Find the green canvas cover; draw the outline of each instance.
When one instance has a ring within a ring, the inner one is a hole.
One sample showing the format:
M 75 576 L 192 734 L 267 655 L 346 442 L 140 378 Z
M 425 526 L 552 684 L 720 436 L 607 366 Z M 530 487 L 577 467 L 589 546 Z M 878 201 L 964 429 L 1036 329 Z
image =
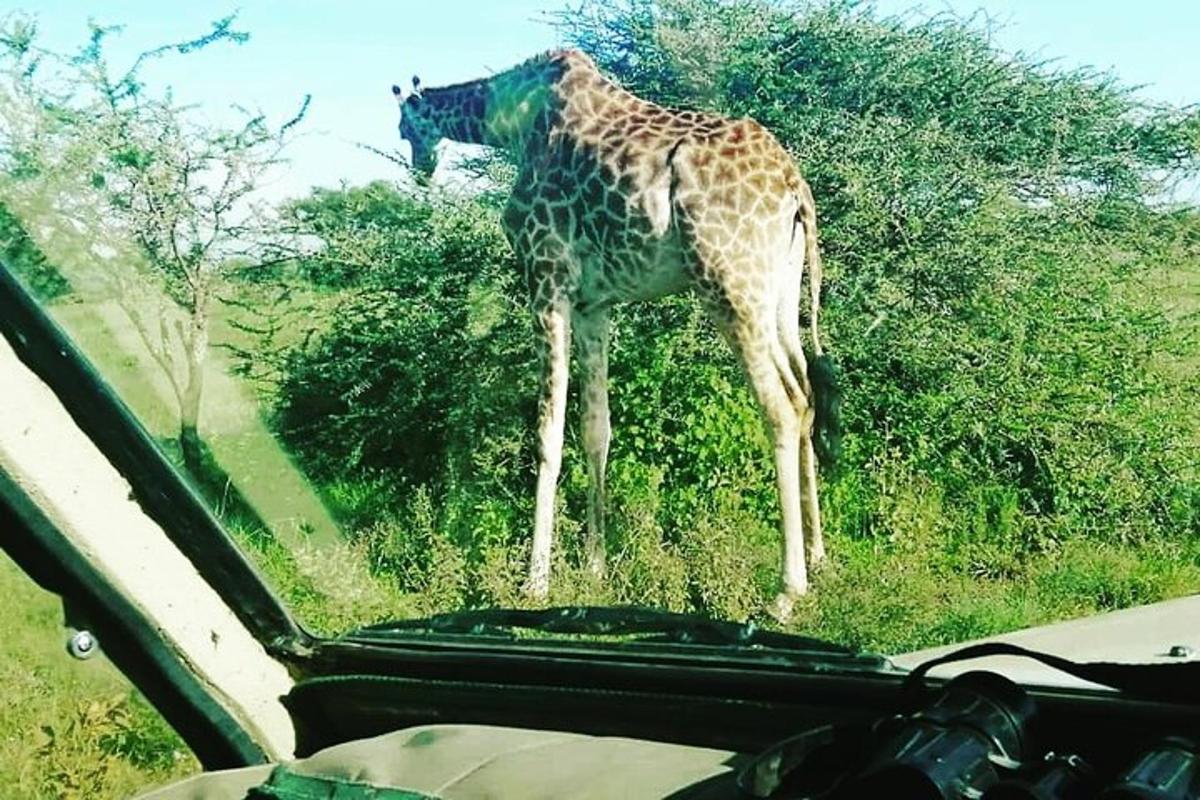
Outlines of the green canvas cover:
M 251 789 L 247 796 L 248 800 L 436 800 L 433 796 L 404 789 L 377 786 L 331 777 L 301 775 L 286 766 L 278 766 L 271 773 L 266 783 Z
M 242 800 L 246 798 L 278 798 L 282 800 L 358 800 L 366 797 L 381 800 L 520 798 L 527 800 L 599 800 L 603 798 L 703 798 L 729 795 L 740 757 L 731 752 L 630 739 L 475 725 L 434 725 L 413 728 L 335 746 L 278 768 L 268 765 L 200 775 L 142 796 L 141 800 Z

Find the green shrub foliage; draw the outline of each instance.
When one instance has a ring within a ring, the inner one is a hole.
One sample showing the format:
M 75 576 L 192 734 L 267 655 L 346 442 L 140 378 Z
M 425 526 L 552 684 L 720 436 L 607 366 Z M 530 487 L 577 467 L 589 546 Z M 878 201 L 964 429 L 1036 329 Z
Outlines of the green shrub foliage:
M 51 302 L 62 298 L 71 292 L 70 284 L 58 269 L 47 260 L 45 256 L 29 236 L 22 222 L 4 203 L 0 202 L 0 264 L 13 271 L 33 294 L 44 302 Z
M 950 18 L 890 20 L 852 2 L 807 6 L 797 12 L 750 0 L 593 1 L 559 21 L 563 32 L 628 88 L 657 102 L 757 117 L 792 151 L 817 195 L 826 258 L 825 339 L 843 380 L 844 445 L 840 470 L 821 484 L 834 564 L 817 578 L 833 605 L 811 607 L 805 619 L 857 642 L 920 644 L 884 633 L 889 621 L 850 614 L 850 589 L 883 574 L 879 600 L 897 585 L 926 595 L 929 639 L 956 639 L 1043 618 L 1013 599 L 963 601 L 958 589 L 975 581 L 1041 581 L 1047 587 L 1074 585 L 1055 559 L 1097 548 L 1156 546 L 1195 566 L 1182 547 L 1200 528 L 1197 418 L 1188 397 L 1194 391 L 1195 331 L 1167 314 L 1163 274 L 1196 262 L 1195 212 L 1166 205 L 1167 181 L 1196 172 L 1200 125 L 1196 111 L 1152 106 L 1107 74 L 1062 69 L 999 52 L 976 24 Z M 425 556 L 452 547 L 462 574 L 437 579 L 458 602 L 510 602 L 531 523 L 536 367 L 523 290 L 497 221 L 500 202 L 493 193 L 465 199 L 382 184 L 317 193 L 289 208 L 291 222 L 321 243 L 299 272 L 332 298 L 320 333 L 286 354 L 276 424 L 346 518 L 387 551 L 403 552 L 410 589 L 421 590 L 449 561 Z M 612 581 L 600 588 L 579 577 L 567 598 L 650 603 L 738 616 L 750 614 L 776 581 L 777 514 L 764 433 L 736 364 L 692 298 L 681 296 L 618 310 L 612 356 Z M 560 516 L 562 570 L 571 571 L 587 485 L 574 431 L 569 431 Z M 413 515 L 427 521 L 420 558 L 387 538 L 410 539 Z M 1052 613 L 1104 607 L 1103 598 L 1070 603 L 1056 587 Z M 1184 577 L 1163 583 L 1165 593 L 1188 585 Z

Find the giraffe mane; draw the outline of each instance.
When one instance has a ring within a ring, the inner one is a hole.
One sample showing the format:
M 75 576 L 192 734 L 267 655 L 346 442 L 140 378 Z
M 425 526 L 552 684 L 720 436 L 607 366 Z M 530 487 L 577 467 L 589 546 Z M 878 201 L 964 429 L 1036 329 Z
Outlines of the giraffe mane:
M 595 61 L 586 53 L 581 50 L 573 48 L 557 48 L 541 52 L 513 66 L 484 77 L 436 87 L 423 88 L 422 93 L 453 93 L 473 88 L 479 85 L 484 84 L 500 76 L 521 71 L 528 68 L 571 59 L 579 60 L 596 69 Z

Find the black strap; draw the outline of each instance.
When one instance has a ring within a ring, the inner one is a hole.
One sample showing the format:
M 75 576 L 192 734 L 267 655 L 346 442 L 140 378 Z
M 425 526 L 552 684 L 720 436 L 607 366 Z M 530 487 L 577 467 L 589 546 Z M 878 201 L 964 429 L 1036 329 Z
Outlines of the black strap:
M 1138 664 L 1103 662 L 1075 662 L 1068 659 L 1003 642 L 992 642 L 968 646 L 925 662 L 913 669 L 906 678 L 906 690 L 917 691 L 923 688 L 926 675 L 931 669 L 944 664 L 988 656 L 1005 655 L 1030 658 L 1077 678 L 1118 690 L 1123 693 L 1141 698 L 1173 702 L 1200 702 L 1200 661 L 1158 664 Z

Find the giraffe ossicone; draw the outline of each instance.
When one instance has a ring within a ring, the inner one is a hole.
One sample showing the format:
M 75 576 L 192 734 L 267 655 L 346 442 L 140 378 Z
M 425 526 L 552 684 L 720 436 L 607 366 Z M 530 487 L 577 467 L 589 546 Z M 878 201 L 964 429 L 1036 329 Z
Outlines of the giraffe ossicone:
M 544 54 L 488 78 L 440 88 L 416 88 L 407 96 L 393 86 L 401 110 L 400 135 L 412 148 L 411 165 L 428 175 L 436 165 L 435 146 L 443 139 L 503 148 L 517 161 L 518 174 L 502 223 L 526 279 L 542 369 L 538 422 L 539 458 L 535 520 L 526 590 L 538 600 L 549 595 L 555 495 L 561 464 L 570 350 L 573 342 L 580 367 L 582 435 L 589 477 L 585 555 L 597 575 L 605 570 L 605 471 L 611 433 L 607 389 L 609 310 L 617 304 L 688 290 L 696 293 L 739 358 L 760 406 L 773 449 L 783 537 L 782 590 L 772 607 L 778 617 L 789 614 L 794 598 L 808 590 L 807 564 L 824 558 L 813 431 L 823 407 L 813 394 L 828 382 L 810 379 L 810 366 L 801 342 L 799 310 L 807 266 L 811 354 L 823 359 L 817 327 L 821 278 L 814 200 L 791 157 L 769 132 L 753 120 L 664 108 L 631 94 L 604 76 L 588 56 L 573 49 Z

